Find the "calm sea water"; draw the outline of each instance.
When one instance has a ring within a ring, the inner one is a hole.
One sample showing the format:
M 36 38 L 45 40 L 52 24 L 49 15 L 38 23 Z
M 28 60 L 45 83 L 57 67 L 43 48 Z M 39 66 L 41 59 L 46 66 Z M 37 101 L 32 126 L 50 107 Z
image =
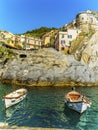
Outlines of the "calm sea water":
M 82 87 L 78 87 L 77 90 L 80 91 L 86 95 L 92 102 L 92 106 L 85 112 L 81 115 L 74 111 L 67 108 L 67 107 L 64 103 L 64 99 L 65 93 L 67 93 L 71 89 L 70 87 L 62 88 L 40 88 L 36 87 L 30 88 L 28 89 L 28 93 L 27 98 L 18 104 L 9 108 L 5 110 L 4 105 L 4 104 L 2 101 L 2 96 L 6 93 L 8 93 L 14 90 L 18 89 L 18 87 L 11 86 L 5 85 L 0 84 L 0 122 L 4 122 L 6 121 L 9 125 L 14 126 L 12 125 L 23 126 L 37 127 L 60 128 L 64 128 L 74 130 L 98 130 L 98 87 L 85 87 L 87 88 Z

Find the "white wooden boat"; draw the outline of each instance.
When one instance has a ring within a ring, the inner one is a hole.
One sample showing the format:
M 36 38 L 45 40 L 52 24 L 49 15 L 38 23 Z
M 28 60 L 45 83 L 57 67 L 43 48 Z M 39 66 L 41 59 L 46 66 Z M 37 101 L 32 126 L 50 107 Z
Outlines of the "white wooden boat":
M 27 90 L 23 88 L 19 89 L 15 91 L 11 92 L 11 93 L 4 96 L 3 97 L 5 104 L 6 109 L 7 108 L 18 103 L 23 100 L 26 96 L 27 94 Z
M 87 110 L 87 107 L 88 109 L 91 105 L 91 102 L 90 101 L 87 97 L 80 93 L 75 91 L 75 90 L 68 92 L 66 96 L 65 97 L 65 102 L 69 108 L 74 110 L 80 113 L 82 113 Z

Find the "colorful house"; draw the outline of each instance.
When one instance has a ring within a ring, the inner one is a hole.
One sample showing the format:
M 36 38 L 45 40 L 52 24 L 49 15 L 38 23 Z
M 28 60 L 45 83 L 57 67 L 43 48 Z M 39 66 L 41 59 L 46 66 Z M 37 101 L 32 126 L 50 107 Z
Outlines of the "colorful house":
M 39 38 L 30 37 L 26 37 L 25 44 L 25 49 L 28 50 L 33 49 L 37 49 L 41 48 L 43 44 L 42 40 L 38 39 Z
M 77 29 L 68 29 L 65 31 L 59 31 L 59 32 L 56 39 L 55 44 L 55 49 L 59 51 L 64 51 L 68 50 L 69 46 L 70 47 L 72 39 L 73 41 L 81 31 Z
M 25 35 L 21 35 L 20 38 L 20 45 L 21 45 L 23 49 L 25 49 L 26 43 L 26 36 Z
M 43 44 L 42 40 L 38 38 L 30 37 L 23 35 L 15 35 L 9 32 L 4 31 L 0 31 L 0 39 L 3 40 L 6 46 L 15 48 L 20 49 L 24 49 L 28 50 L 33 49 L 38 49 L 42 47 L 43 45 Z
M 0 39 L 4 42 L 6 46 L 13 47 L 14 49 L 15 45 L 15 35 L 9 32 L 5 31 L 1 31 L 0 34 Z
M 0 34 L 0 38 L 2 38 L 4 40 L 10 40 L 8 41 L 12 40 L 14 43 L 15 37 L 15 35 L 9 32 L 5 31 L 1 31 Z
M 42 38 L 42 39 L 44 43 L 44 47 L 46 47 L 50 45 L 52 40 L 52 38 L 54 38 L 58 31 L 59 30 L 51 30 L 51 31 L 45 34 Z

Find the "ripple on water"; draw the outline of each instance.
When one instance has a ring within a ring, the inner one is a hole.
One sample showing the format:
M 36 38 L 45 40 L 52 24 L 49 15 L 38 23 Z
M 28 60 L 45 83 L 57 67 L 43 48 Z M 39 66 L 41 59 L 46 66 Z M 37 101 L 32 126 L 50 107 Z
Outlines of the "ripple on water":
M 97 130 L 98 128 L 98 105 L 97 101 L 98 97 L 98 89 L 97 87 L 93 88 L 93 87 L 88 88 L 90 87 L 85 88 L 85 89 L 81 87 L 77 88 L 79 92 L 80 91 L 81 91 L 91 99 L 92 103 L 91 108 L 90 108 L 85 112 L 81 115 L 80 115 L 76 112 L 69 109 L 68 108 L 64 103 L 64 99 L 65 93 L 66 93 L 71 89 L 68 87 L 64 88 L 33 88 L 28 90 L 27 100 L 24 100 L 18 104 L 7 109 L 6 108 L 6 112 L 3 108 L 3 105 L 1 101 L 0 112 L 0 121 L 5 121 L 11 125 L 23 126 L 40 127 L 64 128 L 68 129 L 77 130 Z M 10 91 L 17 89 L 11 86 L 1 86 L 0 89 L 0 99 L 2 99 L 2 97 L 7 90 L 9 94 Z

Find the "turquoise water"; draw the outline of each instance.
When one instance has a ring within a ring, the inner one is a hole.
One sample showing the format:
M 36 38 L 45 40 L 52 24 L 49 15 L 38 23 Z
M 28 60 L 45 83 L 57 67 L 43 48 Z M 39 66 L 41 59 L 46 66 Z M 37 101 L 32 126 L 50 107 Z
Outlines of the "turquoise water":
M 2 96 L 6 93 L 8 93 L 14 90 L 18 89 L 18 87 L 10 86 L 1 84 L 0 87 L 0 122 L 7 122 L 9 125 L 14 126 L 12 125 L 23 126 L 37 127 L 60 128 L 64 128 L 74 130 L 98 130 L 98 87 L 85 87 L 87 88 L 82 87 L 78 87 L 77 90 L 80 91 L 86 95 L 92 102 L 92 106 L 85 112 L 81 115 L 80 115 L 76 112 L 67 108 L 67 107 L 64 103 L 64 97 L 66 92 L 70 91 L 70 87 L 62 88 L 40 88 L 36 87 L 30 88 L 28 89 L 28 93 L 27 98 L 18 104 L 9 108 L 5 110 L 4 105 L 2 101 Z

